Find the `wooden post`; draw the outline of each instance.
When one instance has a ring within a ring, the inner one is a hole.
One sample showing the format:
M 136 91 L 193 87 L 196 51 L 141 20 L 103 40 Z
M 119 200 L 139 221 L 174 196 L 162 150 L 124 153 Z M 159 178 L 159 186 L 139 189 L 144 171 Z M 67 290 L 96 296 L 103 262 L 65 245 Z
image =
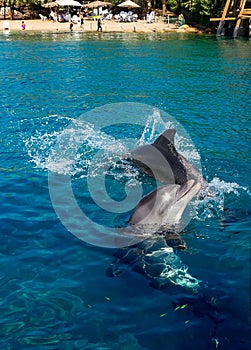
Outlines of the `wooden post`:
M 218 28 L 216 34 L 216 36 L 220 36 L 222 33 L 225 22 L 224 20 L 220 20 Z
M 223 29 L 225 22 L 225 18 L 227 14 L 230 3 L 231 0 L 227 0 L 227 1 L 224 8 L 221 19 L 219 23 L 219 24 L 216 35 L 219 36 L 222 34 Z
M 234 29 L 233 36 L 235 38 L 237 37 L 238 33 L 242 18 L 241 18 L 244 8 L 245 8 L 246 0 L 241 0 L 239 7 L 239 12 L 237 21 Z
M 6 0 L 4 0 L 3 4 L 4 8 L 4 19 L 6 19 Z
M 230 22 L 228 27 L 232 29 L 234 24 L 236 24 L 235 25 L 233 33 L 233 37 L 236 38 L 238 34 L 241 23 L 243 19 L 251 19 L 251 9 L 247 8 L 245 8 L 247 2 L 251 3 L 250 2 L 250 0 L 226 0 L 226 1 L 222 14 L 221 18 L 210 18 L 210 21 L 219 21 L 219 23 L 216 36 L 222 35 L 224 27 L 224 26 L 227 21 L 232 22 L 232 26 Z M 249 32 L 251 31 L 251 27 L 249 27 Z
M 229 8 L 230 2 L 232 0 L 227 0 L 227 1 L 224 8 L 222 15 L 221 20 L 225 20 L 225 18 L 227 14 Z
M 151 9 L 152 5 L 151 4 L 151 0 L 147 0 L 147 10 L 149 11 Z
M 162 0 L 162 15 L 165 16 L 166 12 L 166 0 Z
M 241 23 L 241 20 L 240 16 L 237 20 L 234 30 L 233 34 L 233 38 L 236 38 L 238 35 L 239 28 Z

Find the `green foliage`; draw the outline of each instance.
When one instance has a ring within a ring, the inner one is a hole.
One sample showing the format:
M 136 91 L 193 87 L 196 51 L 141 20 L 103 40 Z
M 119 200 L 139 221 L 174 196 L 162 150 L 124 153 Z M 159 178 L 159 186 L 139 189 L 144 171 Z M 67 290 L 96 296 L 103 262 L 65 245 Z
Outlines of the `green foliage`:
M 31 7 L 38 6 L 44 3 L 46 1 L 42 0 L 5 0 L 6 6 L 18 8 L 26 7 Z
M 121 3 L 123 1 L 117 0 L 112 0 L 111 2 L 115 5 L 117 5 Z
M 214 0 L 193 0 L 189 1 L 184 1 L 183 6 L 187 9 L 192 13 L 198 14 L 206 16 L 210 16 L 212 12 L 212 10 L 214 6 Z
M 167 0 L 167 7 L 169 7 L 171 11 L 178 13 L 184 10 L 191 14 L 194 19 L 199 22 L 208 22 L 209 17 L 210 17 L 215 14 L 220 12 L 225 3 L 225 0 Z
M 167 5 L 170 9 L 172 11 L 176 13 L 179 13 L 181 11 L 182 5 L 182 0 L 167 0 Z
M 166 5 L 167 10 L 170 10 L 178 14 L 183 10 L 191 14 L 192 18 L 196 21 L 201 22 L 208 22 L 209 17 L 212 16 L 219 15 L 224 5 L 226 0 L 151 0 L 152 7 L 156 9 L 162 9 L 163 5 L 167 4 Z M 20 8 L 29 7 L 30 9 L 34 9 L 43 4 L 51 0 L 2 0 L 5 2 L 5 6 L 11 7 L 12 9 L 16 8 L 16 9 Z M 146 9 L 148 0 L 135 0 L 141 7 L 143 11 Z M 116 6 L 124 0 L 109 0 Z

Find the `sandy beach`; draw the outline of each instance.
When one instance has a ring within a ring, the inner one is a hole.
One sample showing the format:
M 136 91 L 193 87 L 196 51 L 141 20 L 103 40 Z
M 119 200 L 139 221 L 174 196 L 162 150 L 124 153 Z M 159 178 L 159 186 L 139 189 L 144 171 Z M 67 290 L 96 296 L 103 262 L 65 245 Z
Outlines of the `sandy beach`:
M 194 27 L 186 26 L 183 28 L 176 29 L 173 24 L 168 24 L 162 21 L 157 22 L 153 23 L 148 23 L 144 20 L 140 20 L 136 22 L 117 22 L 114 20 L 107 20 L 102 23 L 103 32 L 125 32 L 129 33 L 131 32 L 146 33 L 157 32 L 161 33 L 170 31 L 200 33 L 200 31 Z M 26 27 L 25 31 L 30 32 L 65 32 L 69 31 L 69 22 L 53 22 L 48 20 L 44 21 L 39 19 L 37 20 L 24 20 Z M 77 24 L 74 24 L 73 31 L 95 32 L 97 29 L 97 22 L 92 20 L 85 20 L 84 24 L 82 28 Z M 21 26 L 23 20 L 6 20 L 9 24 L 10 31 L 22 31 Z M 4 20 L 0 20 L 0 25 L 2 30 L 4 30 Z

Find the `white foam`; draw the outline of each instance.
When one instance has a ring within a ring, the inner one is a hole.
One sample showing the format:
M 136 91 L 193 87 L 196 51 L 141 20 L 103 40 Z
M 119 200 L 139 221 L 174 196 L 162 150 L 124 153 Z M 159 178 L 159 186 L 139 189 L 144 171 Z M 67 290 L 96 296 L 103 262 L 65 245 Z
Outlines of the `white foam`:
M 221 180 L 217 177 L 216 177 L 212 179 L 213 180 L 209 183 L 209 187 L 216 195 L 221 193 L 225 193 L 229 194 L 232 193 L 238 196 L 240 195 L 242 191 L 244 191 L 248 194 L 250 195 L 250 193 L 247 187 L 244 187 L 235 182 L 226 182 L 222 180 Z
M 31 161 L 37 168 L 61 174 L 83 178 L 90 176 L 93 178 L 100 176 L 104 176 L 104 170 L 107 175 L 112 175 L 116 179 L 121 180 L 129 188 L 139 185 L 139 170 L 129 162 L 124 160 L 117 163 L 119 159 L 126 159 L 129 153 L 130 144 L 125 140 L 118 140 L 104 132 L 95 129 L 95 126 L 90 123 L 85 122 L 83 118 L 77 119 L 55 115 L 51 115 L 39 120 L 38 129 L 35 129 L 32 135 L 24 138 L 24 143 Z M 189 210 L 193 210 L 193 217 L 197 220 L 201 221 L 218 215 L 223 212 L 225 196 L 231 193 L 238 197 L 243 190 L 250 195 L 248 189 L 234 182 L 226 182 L 216 177 L 209 182 L 208 192 L 204 191 L 203 196 L 193 201 Z M 177 128 L 177 133 L 175 139 L 175 143 L 178 150 L 195 166 L 200 170 L 200 156 L 189 137 L 185 132 L 178 132 L 182 129 L 173 118 L 164 123 L 159 110 L 153 108 L 153 112 L 147 118 L 143 132 L 137 144 L 140 145 L 147 143 L 152 143 L 160 133 L 169 128 Z M 22 125 L 18 128 L 29 129 L 25 123 L 32 123 L 33 129 L 38 124 L 31 121 L 21 120 Z M 107 171 L 107 163 L 112 164 Z
M 223 214 L 226 200 L 231 194 L 235 197 L 239 197 L 244 193 L 250 196 L 250 193 L 247 187 L 242 186 L 235 182 L 227 182 L 216 177 L 210 181 L 207 189 L 204 189 L 200 196 L 195 199 L 191 204 L 192 208 L 194 212 L 194 219 L 198 221 L 204 221 L 211 218 L 215 217 L 219 217 Z
M 83 177 L 87 176 L 87 171 L 92 163 L 92 176 L 98 176 L 102 171 L 102 166 L 106 166 L 107 162 L 114 158 L 120 157 L 128 151 L 123 143 L 103 132 L 95 130 L 94 126 L 79 120 L 72 120 L 70 126 L 58 131 L 45 132 L 37 131 L 31 136 L 24 141 L 28 154 L 37 168 L 47 170 L 61 174 L 73 176 L 77 175 Z M 96 150 L 103 150 L 103 155 L 102 162 L 100 162 L 100 156 L 96 165 L 93 156 Z M 127 173 L 131 173 L 128 164 L 124 166 Z M 47 128 L 50 129 L 50 123 L 48 123 Z

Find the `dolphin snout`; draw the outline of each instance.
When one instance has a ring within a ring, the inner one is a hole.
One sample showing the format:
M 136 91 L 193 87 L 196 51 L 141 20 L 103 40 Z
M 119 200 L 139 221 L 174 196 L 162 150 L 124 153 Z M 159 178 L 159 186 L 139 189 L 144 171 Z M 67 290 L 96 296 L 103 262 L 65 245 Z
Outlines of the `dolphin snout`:
M 177 201 L 178 201 L 187 196 L 188 198 L 189 196 L 189 200 L 193 198 L 199 191 L 201 188 L 201 184 L 193 179 L 189 179 L 185 184 L 181 185 L 177 193 Z

